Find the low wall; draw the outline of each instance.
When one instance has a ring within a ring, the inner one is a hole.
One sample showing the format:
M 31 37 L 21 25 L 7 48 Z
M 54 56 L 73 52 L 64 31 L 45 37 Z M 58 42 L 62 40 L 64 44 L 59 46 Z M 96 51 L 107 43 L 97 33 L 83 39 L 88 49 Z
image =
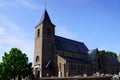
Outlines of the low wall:
M 51 78 L 46 77 L 39 79 L 42 80 L 111 80 L 112 77 L 110 76 L 105 76 L 101 77 L 66 77 L 62 78 L 56 77 L 49 77 Z

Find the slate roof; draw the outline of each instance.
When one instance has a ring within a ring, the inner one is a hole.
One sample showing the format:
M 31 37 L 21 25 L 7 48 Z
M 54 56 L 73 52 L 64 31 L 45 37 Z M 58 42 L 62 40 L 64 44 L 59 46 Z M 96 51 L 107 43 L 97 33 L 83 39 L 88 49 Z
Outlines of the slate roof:
M 91 61 L 95 59 L 98 49 L 95 49 L 88 51 L 88 60 Z
M 105 55 L 113 65 L 120 65 L 119 61 L 113 56 L 107 55 Z
M 64 50 L 69 51 L 76 52 L 84 54 L 87 54 L 88 50 L 88 49 L 84 43 L 82 42 L 80 42 L 68 39 L 62 37 L 56 36 L 55 37 L 55 44 L 57 49 L 60 50 Z
M 65 56 L 60 56 L 66 60 L 66 61 L 71 62 L 83 63 L 88 64 L 93 64 L 91 63 L 85 59 L 77 58 Z
M 51 22 L 50 18 L 46 9 L 45 9 L 44 13 L 41 18 L 40 23 L 44 22 L 51 23 Z

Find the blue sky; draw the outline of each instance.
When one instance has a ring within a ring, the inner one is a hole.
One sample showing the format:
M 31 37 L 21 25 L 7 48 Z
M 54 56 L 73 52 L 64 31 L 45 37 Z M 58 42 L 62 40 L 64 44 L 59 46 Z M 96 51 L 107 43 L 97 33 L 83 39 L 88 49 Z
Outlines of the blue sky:
M 47 10 L 54 25 L 55 23 L 56 27 L 56 35 L 62 36 L 68 38 L 82 42 L 84 42 L 90 50 L 95 48 L 99 48 L 101 50 L 107 50 L 115 52 L 118 54 L 120 53 L 120 0 L 70 0 L 46 0 L 46 3 Z M 3 57 L 4 52 L 7 52 L 12 48 L 16 47 L 23 51 L 23 53 L 26 53 L 29 58 L 30 62 L 33 62 L 34 46 L 34 36 L 35 26 L 38 24 L 43 13 L 45 8 L 44 2 L 45 0 L 0 0 L 0 62 L 2 59 L 2 55 Z

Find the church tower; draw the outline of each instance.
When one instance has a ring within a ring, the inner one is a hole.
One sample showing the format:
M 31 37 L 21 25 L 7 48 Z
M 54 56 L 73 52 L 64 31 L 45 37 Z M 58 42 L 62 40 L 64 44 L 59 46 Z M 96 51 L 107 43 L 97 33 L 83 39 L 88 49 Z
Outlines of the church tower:
M 57 61 L 56 60 L 55 45 L 55 25 L 53 24 L 52 23 L 48 14 L 47 10 L 45 10 L 43 14 L 39 24 L 36 26 L 35 31 L 35 42 L 34 57 L 34 70 L 35 76 L 36 78 L 43 77 L 47 77 L 54 76 L 56 75 L 56 71 L 55 70 L 57 69 L 55 69 L 57 65 L 56 66 L 57 62 L 56 64 Z

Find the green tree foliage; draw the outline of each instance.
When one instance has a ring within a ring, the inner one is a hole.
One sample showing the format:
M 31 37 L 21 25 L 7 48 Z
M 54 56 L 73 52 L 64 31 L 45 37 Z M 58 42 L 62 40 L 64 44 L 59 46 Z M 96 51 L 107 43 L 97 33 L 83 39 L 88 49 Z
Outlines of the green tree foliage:
M 104 52 L 106 51 L 99 51 L 99 54 L 102 56 L 105 54 L 116 57 L 117 59 L 117 54 L 115 52 L 109 51 Z
M 104 51 L 99 51 L 99 53 L 102 57 L 104 55 L 105 51 L 103 50 Z
M 0 80 L 2 79 L 2 76 L 3 72 L 2 74 L 3 70 L 2 67 L 3 69 L 2 64 L 1 62 L 0 64 Z
M 113 56 L 117 58 L 117 54 L 115 52 L 107 51 L 106 50 L 106 54 Z
M 27 58 L 26 54 L 22 53 L 19 49 L 15 48 L 13 48 L 8 52 L 10 53 L 6 53 L 5 51 L 3 58 L 2 56 L 2 63 L 0 65 L 1 68 L 0 69 L 2 72 L 2 76 L 0 73 L 1 78 L 4 78 L 1 80 L 7 80 L 12 79 L 19 76 L 20 77 L 24 77 L 30 74 L 32 70 L 31 65 L 32 67 L 32 63 L 29 63 L 28 60 L 28 56 Z

